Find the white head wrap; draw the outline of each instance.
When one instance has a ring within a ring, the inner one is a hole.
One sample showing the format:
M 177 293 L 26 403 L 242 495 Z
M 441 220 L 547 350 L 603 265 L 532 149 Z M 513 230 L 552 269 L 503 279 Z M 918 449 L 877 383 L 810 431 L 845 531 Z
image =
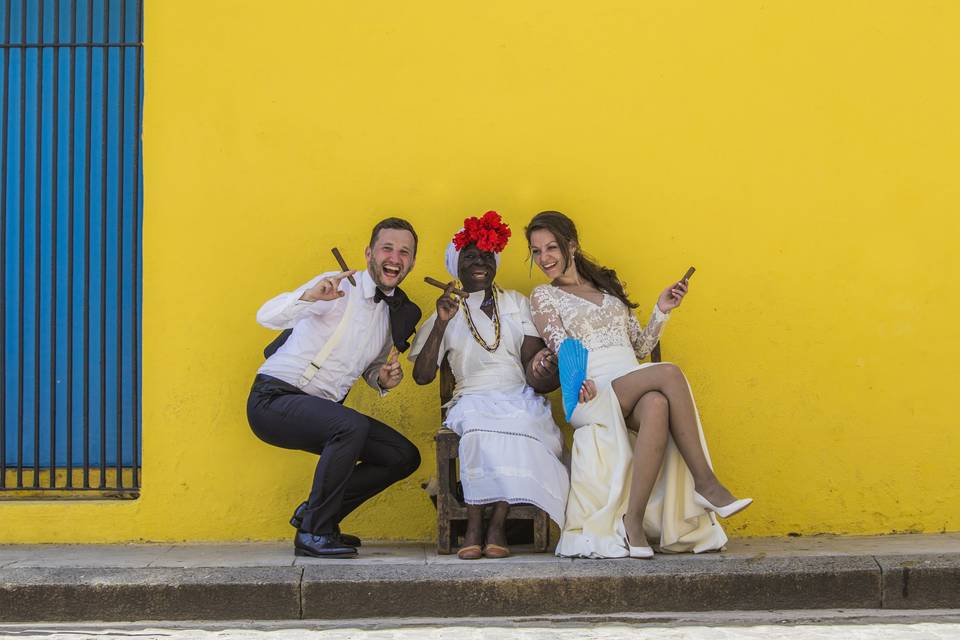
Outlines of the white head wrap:
M 458 271 L 458 263 L 460 251 L 456 249 L 453 241 L 451 240 L 445 252 L 445 265 L 449 274 L 455 279 L 459 278 Z M 500 253 L 494 253 L 497 266 L 499 268 L 500 260 Z M 454 234 L 455 237 L 460 231 L 463 231 L 463 227 Z

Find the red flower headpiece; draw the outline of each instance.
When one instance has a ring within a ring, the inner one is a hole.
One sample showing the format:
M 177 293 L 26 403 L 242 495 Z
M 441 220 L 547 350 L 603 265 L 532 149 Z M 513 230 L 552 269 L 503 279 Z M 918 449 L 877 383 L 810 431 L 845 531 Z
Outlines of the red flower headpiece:
M 453 243 L 458 252 L 471 243 L 475 243 L 479 250 L 500 253 L 506 246 L 511 233 L 508 225 L 503 222 L 499 214 L 495 211 L 488 211 L 481 218 L 471 217 L 464 220 L 464 228 L 454 236 Z

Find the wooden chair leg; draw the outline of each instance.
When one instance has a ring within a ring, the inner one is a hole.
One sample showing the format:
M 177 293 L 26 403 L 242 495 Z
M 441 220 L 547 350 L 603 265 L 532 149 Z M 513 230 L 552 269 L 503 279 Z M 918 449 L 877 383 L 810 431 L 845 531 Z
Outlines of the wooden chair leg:
M 450 513 L 449 507 L 451 495 L 449 481 L 449 448 L 445 440 L 438 434 L 436 441 L 438 494 L 437 499 L 437 554 L 450 554 L 452 550 L 452 537 Z
M 451 522 L 446 512 L 447 511 L 438 501 L 437 537 L 437 553 L 446 555 L 452 552 L 451 539 L 452 541 Z
M 541 553 L 547 551 L 549 544 L 549 519 L 545 511 L 539 510 L 533 520 L 534 536 L 534 551 Z

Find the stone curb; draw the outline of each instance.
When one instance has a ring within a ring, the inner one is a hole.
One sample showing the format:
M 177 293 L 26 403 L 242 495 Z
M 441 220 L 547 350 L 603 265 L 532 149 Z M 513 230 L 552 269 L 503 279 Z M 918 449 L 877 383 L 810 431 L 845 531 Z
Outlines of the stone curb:
M 883 574 L 882 608 L 898 609 L 923 608 L 960 608 L 960 554 L 940 554 L 917 556 L 884 556 L 875 558 Z
M 911 556 L 825 556 L 729 558 L 671 557 L 667 562 L 630 560 L 544 563 L 355 564 L 337 563 L 287 567 L 50 569 L 46 568 L 0 569 L 0 622 L 179 620 L 269 620 L 428 617 L 511 616 L 667 611 L 722 611 L 788 609 L 899 609 L 960 608 L 960 554 Z
M 247 619 L 294 619 L 300 617 L 300 585 L 303 570 L 298 567 L 273 567 L 269 568 L 221 568 L 199 569 L 146 568 L 58 569 L 30 568 L 0 570 L 0 621 L 8 622 L 100 620 L 104 621 L 169 620 L 195 619 L 200 620 Z

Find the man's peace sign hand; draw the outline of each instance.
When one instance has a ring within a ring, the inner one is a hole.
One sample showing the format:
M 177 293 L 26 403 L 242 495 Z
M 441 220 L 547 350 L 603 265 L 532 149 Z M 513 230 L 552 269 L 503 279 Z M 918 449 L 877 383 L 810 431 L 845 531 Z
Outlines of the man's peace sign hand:
M 300 300 L 311 302 L 322 301 L 330 301 L 344 296 L 344 292 L 339 290 L 340 283 L 343 279 L 356 273 L 356 270 L 348 270 L 340 273 L 320 280 L 301 295 Z

